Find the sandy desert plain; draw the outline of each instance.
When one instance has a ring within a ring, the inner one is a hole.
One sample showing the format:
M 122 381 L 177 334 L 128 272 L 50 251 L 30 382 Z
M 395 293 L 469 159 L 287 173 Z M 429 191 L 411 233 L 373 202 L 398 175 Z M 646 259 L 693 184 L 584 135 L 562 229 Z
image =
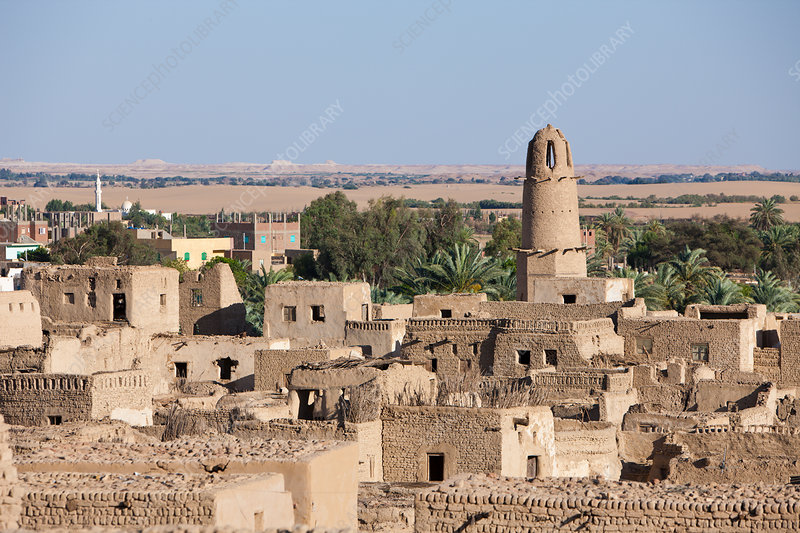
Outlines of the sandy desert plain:
M 242 211 L 300 211 L 313 200 L 339 189 L 302 187 L 223 186 L 192 185 L 152 189 L 138 189 L 122 187 L 103 187 L 103 200 L 109 207 L 118 207 L 127 199 L 141 202 L 143 207 L 162 211 L 196 214 L 217 212 L 221 209 L 234 212 L 238 206 Z M 768 196 L 779 194 L 787 198 L 793 195 L 800 196 L 800 183 L 778 182 L 737 181 L 731 182 L 659 184 L 645 185 L 579 185 L 579 195 L 591 203 L 604 203 L 608 201 L 594 199 L 612 196 L 643 198 L 653 195 L 660 197 L 672 197 L 684 194 L 697 194 L 724 193 L 728 195 L 755 195 Z M 372 199 L 385 195 L 426 200 L 442 198 L 465 202 L 489 199 L 501 201 L 521 202 L 522 187 L 493 184 L 421 184 L 408 186 L 363 186 L 355 190 L 342 191 L 362 208 Z M 629 216 L 638 220 L 650 219 L 687 218 L 697 215 L 708 217 L 719 215 L 744 218 L 748 217 L 752 203 L 724 203 L 713 206 L 693 207 L 689 206 L 625 209 Z M 42 188 L 26 187 L 0 187 L 0 195 L 12 198 L 25 198 L 34 208 L 43 208 L 47 201 L 54 198 L 81 203 L 92 202 L 93 190 L 89 188 L 55 187 Z M 800 202 L 787 202 L 782 206 L 786 221 L 800 222 Z M 581 209 L 581 214 L 594 215 L 608 209 Z

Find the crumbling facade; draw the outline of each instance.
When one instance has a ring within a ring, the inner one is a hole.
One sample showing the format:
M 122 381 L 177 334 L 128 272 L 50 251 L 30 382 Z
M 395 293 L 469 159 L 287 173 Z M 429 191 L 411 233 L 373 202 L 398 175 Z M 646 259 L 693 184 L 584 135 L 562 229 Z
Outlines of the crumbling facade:
M 29 267 L 22 272 L 22 285 L 24 290 L 30 291 L 39 303 L 42 315 L 54 322 L 87 323 L 120 322 L 155 333 L 177 333 L 179 326 L 178 291 L 178 273 L 175 269 L 158 266 L 117 266 L 115 258 L 92 258 L 84 265 L 72 265 Z
M 179 284 L 180 332 L 185 335 L 238 335 L 246 331 L 246 310 L 230 267 L 224 263 L 217 263 L 211 267 L 198 271 L 185 272 Z

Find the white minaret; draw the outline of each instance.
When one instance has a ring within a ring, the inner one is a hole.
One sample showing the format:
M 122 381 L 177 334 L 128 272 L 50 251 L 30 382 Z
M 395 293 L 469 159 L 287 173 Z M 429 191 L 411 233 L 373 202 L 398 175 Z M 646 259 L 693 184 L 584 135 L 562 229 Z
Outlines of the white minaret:
M 101 195 L 102 195 L 99 168 L 97 171 L 96 186 L 95 194 L 96 198 L 96 212 L 102 212 L 102 208 Z

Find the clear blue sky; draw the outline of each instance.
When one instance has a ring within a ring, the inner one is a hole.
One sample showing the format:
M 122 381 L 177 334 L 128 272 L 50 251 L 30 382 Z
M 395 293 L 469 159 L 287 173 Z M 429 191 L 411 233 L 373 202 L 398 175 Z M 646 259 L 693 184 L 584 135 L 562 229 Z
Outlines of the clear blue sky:
M 218 1 L 0 1 L 0 157 L 19 157 L 33 161 L 124 163 L 147 157 L 187 163 L 269 162 L 295 143 L 304 150 L 288 151 L 296 162 L 489 164 L 522 164 L 525 153 L 507 140 L 587 63 L 595 71 L 558 104 L 551 122 L 565 131 L 578 163 L 698 163 L 713 150 L 712 163 L 757 164 L 776 169 L 800 169 L 800 1 L 603 1 L 567 2 L 438 0 L 434 1 L 228 1 L 227 8 Z M 144 82 L 156 66 L 169 61 L 175 67 L 162 70 L 158 89 Z M 592 64 L 592 54 L 613 48 L 612 37 L 620 41 L 600 66 Z M 633 32 L 621 40 L 614 34 L 627 23 Z M 328 108 L 331 121 L 319 119 Z

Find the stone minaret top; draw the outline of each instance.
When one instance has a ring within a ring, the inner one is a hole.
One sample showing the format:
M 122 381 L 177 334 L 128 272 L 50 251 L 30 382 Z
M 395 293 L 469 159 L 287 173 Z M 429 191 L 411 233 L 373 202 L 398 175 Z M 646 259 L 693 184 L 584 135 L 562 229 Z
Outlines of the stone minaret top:
M 523 199 L 522 240 L 518 258 L 526 263 L 524 271 L 529 276 L 586 277 L 586 254 L 581 242 L 578 208 L 577 187 L 570 146 L 560 130 L 548 125 L 535 134 L 528 147 Z

